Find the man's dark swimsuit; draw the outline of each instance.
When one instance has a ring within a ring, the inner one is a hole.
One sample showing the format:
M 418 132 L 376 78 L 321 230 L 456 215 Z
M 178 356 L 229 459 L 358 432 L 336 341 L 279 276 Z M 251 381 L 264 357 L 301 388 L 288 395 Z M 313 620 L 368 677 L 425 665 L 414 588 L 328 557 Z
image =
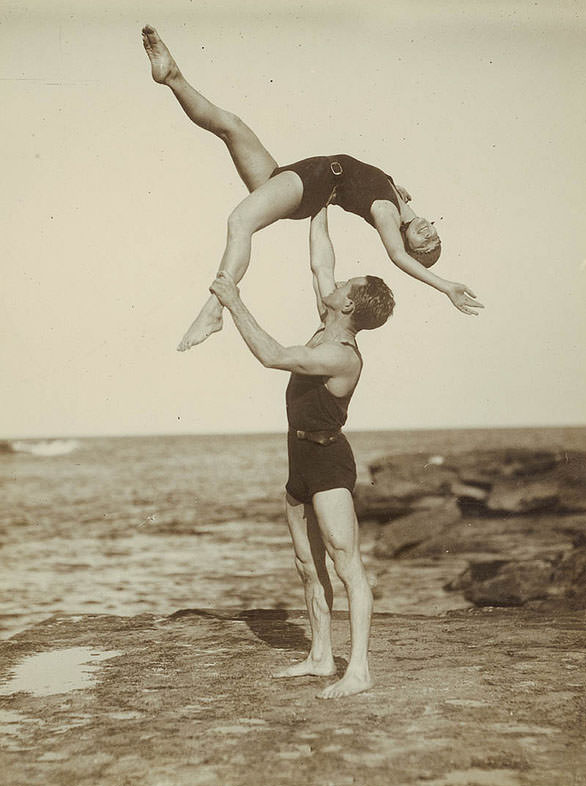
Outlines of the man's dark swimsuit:
M 346 421 L 349 402 L 356 386 L 345 397 L 336 397 L 326 388 L 327 376 L 317 376 L 292 373 L 286 391 L 287 416 L 289 425 L 288 441 L 289 475 L 285 490 L 295 499 L 310 504 L 315 493 L 336 488 L 346 488 L 352 492 L 356 481 L 356 468 L 351 448 L 346 438 L 340 430 Z M 312 435 L 318 432 L 335 434 L 335 439 L 328 444 L 319 444 L 308 439 L 299 439 L 297 432 Z M 356 346 L 349 342 L 341 342 L 354 350 L 359 357 L 362 371 L 362 358 Z
M 331 203 L 359 216 L 374 226 L 370 210 L 372 203 L 376 200 L 390 200 L 400 213 L 399 202 L 395 192 L 393 179 L 381 170 L 345 154 L 335 156 L 322 156 L 305 159 L 276 169 L 272 172 L 271 177 L 285 171 L 292 171 L 298 174 L 303 184 L 303 197 L 300 205 L 287 219 L 302 219 L 315 216 L 327 203 L 336 188 Z

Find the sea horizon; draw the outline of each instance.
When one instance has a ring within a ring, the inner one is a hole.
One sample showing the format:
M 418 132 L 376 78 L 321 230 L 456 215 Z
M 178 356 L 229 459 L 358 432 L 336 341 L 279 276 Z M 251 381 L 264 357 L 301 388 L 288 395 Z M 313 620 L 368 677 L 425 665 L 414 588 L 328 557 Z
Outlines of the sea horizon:
M 286 432 L 286 426 L 282 429 L 272 430 L 266 430 L 186 431 L 172 432 L 168 431 L 114 432 L 65 432 L 57 433 L 47 432 L 32 434 L 13 433 L 5 435 L 0 435 L 0 443 L 24 440 L 90 439 L 161 438 L 192 437 L 212 437 L 216 436 L 227 437 L 252 436 L 279 436 Z M 575 430 L 586 429 L 586 422 L 579 423 L 535 425 L 531 424 L 511 425 L 466 425 L 444 426 L 405 426 L 373 428 L 366 428 L 344 427 L 344 432 L 348 434 L 359 434 L 400 433 L 413 432 L 420 433 L 427 432 L 431 433 L 477 431 L 536 431 Z

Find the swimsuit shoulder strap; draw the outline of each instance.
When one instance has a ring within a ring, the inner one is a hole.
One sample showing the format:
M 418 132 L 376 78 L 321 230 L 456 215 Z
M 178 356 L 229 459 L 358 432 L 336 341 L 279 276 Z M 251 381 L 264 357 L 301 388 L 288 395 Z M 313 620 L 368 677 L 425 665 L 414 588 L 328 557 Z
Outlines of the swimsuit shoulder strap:
M 358 357 L 362 364 L 363 360 L 363 359 L 361 354 L 358 348 L 354 343 L 346 341 L 341 341 L 340 343 L 344 345 L 346 345 L 350 347 L 354 350 Z

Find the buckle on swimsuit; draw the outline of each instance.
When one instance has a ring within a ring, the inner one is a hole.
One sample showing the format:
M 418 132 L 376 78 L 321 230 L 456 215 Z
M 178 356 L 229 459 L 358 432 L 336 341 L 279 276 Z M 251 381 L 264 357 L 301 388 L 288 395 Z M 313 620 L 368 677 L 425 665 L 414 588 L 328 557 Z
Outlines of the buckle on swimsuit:
M 340 430 L 334 431 L 336 432 L 322 431 L 310 432 L 302 430 L 295 430 L 294 432 L 297 439 L 309 441 L 325 446 L 329 445 L 337 440 L 340 435 Z
M 341 165 L 338 161 L 334 161 L 330 163 L 330 168 L 332 172 L 335 176 L 339 176 L 343 174 L 343 169 Z

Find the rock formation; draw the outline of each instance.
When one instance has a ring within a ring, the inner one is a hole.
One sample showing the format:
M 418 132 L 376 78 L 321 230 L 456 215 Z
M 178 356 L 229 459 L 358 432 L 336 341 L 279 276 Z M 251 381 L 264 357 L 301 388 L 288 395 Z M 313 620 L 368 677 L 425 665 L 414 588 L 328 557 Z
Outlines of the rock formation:
M 447 589 L 462 591 L 468 600 L 477 605 L 520 605 L 540 599 L 564 600 L 572 607 L 586 607 L 586 452 L 536 451 L 512 448 L 508 449 L 470 451 L 443 456 L 413 454 L 383 457 L 370 465 L 371 483 L 358 485 L 354 496 L 359 521 L 374 520 L 381 525 L 375 552 L 378 558 L 440 557 L 446 553 L 466 555 L 470 567 L 456 580 L 447 585 Z

